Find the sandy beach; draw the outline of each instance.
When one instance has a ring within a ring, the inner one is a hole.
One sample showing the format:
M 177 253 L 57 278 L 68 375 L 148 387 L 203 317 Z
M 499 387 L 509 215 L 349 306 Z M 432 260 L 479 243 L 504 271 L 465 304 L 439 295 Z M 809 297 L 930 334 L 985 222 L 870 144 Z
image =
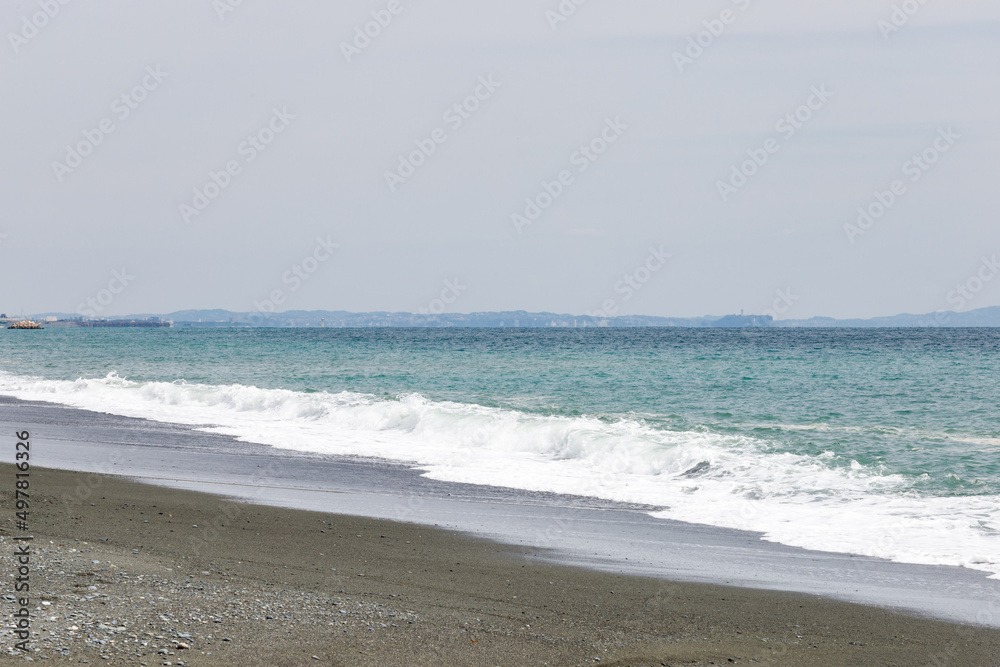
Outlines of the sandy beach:
M 82 501 L 76 493 L 84 474 L 34 468 L 32 584 L 32 657 L 56 662 L 161 665 L 323 664 L 328 665 L 580 665 L 584 664 L 655 665 L 763 664 L 782 665 L 1000 665 L 1000 631 L 916 618 L 876 608 L 801 595 L 615 575 L 539 562 L 521 549 L 422 526 L 340 515 L 242 504 L 206 494 L 139 484 L 111 476 L 87 477 L 95 492 Z M 14 570 L 13 517 L 3 520 L 2 564 L 5 574 Z M 4 664 L 24 661 L 9 650 L 3 657 Z M 3 465 L 0 475 L 13 480 L 13 466 Z M 13 645 L 8 616 L 3 644 Z M 12 492 L 3 490 L 4 506 L 12 506 Z

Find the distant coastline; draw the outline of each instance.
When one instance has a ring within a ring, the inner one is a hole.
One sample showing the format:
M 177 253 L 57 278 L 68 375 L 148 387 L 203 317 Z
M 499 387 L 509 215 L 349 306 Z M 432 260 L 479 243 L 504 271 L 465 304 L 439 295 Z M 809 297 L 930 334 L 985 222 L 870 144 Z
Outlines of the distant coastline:
M 86 318 L 70 313 L 37 313 L 30 317 L 48 327 L 127 327 L 222 328 L 271 327 L 288 328 L 311 327 L 348 328 L 396 327 L 437 328 L 455 327 L 476 328 L 630 328 L 643 327 L 666 328 L 673 327 L 696 328 L 931 328 L 1000 327 L 1000 307 L 988 307 L 964 312 L 940 312 L 920 314 L 904 314 L 864 319 L 839 319 L 826 317 L 774 320 L 768 315 L 710 315 L 688 318 L 634 315 L 610 317 L 519 311 L 425 314 L 380 311 L 359 313 L 342 311 L 237 312 L 219 309 L 178 311 L 166 314 L 136 314 L 118 317 Z M 4 324 L 25 318 L 0 318 Z

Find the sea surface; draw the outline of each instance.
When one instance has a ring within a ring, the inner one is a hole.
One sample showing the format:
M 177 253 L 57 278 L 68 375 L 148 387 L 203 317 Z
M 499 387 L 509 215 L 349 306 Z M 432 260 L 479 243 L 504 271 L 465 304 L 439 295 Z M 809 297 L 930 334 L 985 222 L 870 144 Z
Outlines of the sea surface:
M 185 424 L 282 449 L 382 458 L 409 463 L 435 479 L 589 496 L 647 505 L 653 516 L 764 533 L 764 539 L 812 549 L 863 554 L 909 563 L 960 565 L 1000 575 L 1000 329 L 775 329 L 767 330 L 665 329 L 48 329 L 41 331 L 0 331 L 0 394 L 140 418 Z

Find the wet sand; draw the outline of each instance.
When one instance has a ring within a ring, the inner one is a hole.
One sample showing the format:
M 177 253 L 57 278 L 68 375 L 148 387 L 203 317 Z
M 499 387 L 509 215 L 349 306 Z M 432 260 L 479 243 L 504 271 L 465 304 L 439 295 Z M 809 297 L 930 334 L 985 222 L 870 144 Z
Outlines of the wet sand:
M 952 624 L 814 596 L 611 574 L 538 560 L 537 549 L 514 547 L 424 526 L 360 517 L 245 504 L 197 492 L 135 483 L 121 478 L 36 468 L 32 469 L 32 599 L 35 660 L 96 664 L 273 665 L 702 665 L 717 664 L 826 665 L 1000 665 L 1000 630 Z M 0 525 L 0 565 L 6 582 L 14 569 L 12 465 L 0 465 L 0 496 L 6 515 Z M 0 664 L 23 663 L 25 657 L 2 654 Z M 7 615 L 2 646 L 13 643 Z M 78 491 L 84 480 L 92 492 L 84 498 Z M 14 611 L 14 601 L 4 600 L 5 614 Z
M 237 498 L 245 502 L 439 527 L 518 547 L 533 560 L 657 579 L 799 593 L 882 607 L 953 622 L 1000 628 L 1000 580 L 988 578 L 985 572 L 965 568 L 897 563 L 869 556 L 813 551 L 765 541 L 760 533 L 654 518 L 647 508 L 584 497 L 440 481 L 428 478 L 410 465 L 372 458 L 333 456 L 269 447 L 182 425 L 112 415 L 41 402 L 27 402 L 0 395 L 0 432 L 30 429 L 33 438 L 31 462 L 35 466 L 124 476 L 153 484 Z M 83 473 L 67 497 L 89 495 L 94 478 Z

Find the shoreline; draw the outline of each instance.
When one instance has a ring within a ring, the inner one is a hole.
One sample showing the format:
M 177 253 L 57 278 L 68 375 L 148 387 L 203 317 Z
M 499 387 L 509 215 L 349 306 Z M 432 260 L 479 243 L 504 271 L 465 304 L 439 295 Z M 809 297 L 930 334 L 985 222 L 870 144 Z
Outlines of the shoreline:
M 129 664 L 237 665 L 584 664 L 653 665 L 666 664 L 913 665 L 917 664 L 992 665 L 1000 654 L 1000 630 L 947 623 L 813 596 L 607 573 L 538 560 L 535 551 L 416 524 L 233 502 L 218 496 L 69 471 L 32 468 L 35 590 L 32 645 L 54 662 Z M 6 573 L 12 566 L 11 519 L 4 517 L 1 564 Z M 86 478 L 95 484 L 91 495 L 80 500 L 73 493 Z M 13 480 L 13 465 L 1 465 L 0 478 Z M 6 484 L 0 489 L 5 507 L 12 502 Z M 25 660 L 4 654 L 0 662 Z
M 1000 583 L 975 570 L 894 563 L 878 559 L 812 551 L 762 541 L 759 534 L 653 518 L 649 508 L 584 498 L 436 481 L 403 464 L 370 459 L 319 456 L 253 444 L 175 424 L 155 422 L 0 396 L 0 425 L 10 431 L 31 430 L 35 520 L 47 605 L 36 611 L 59 611 L 52 636 L 73 644 L 70 660 L 102 660 L 99 647 L 67 633 L 80 619 L 66 614 L 108 606 L 119 610 L 88 630 L 90 637 L 124 642 L 133 661 L 151 645 L 168 653 L 141 658 L 150 665 L 178 660 L 164 644 L 199 637 L 195 652 L 179 655 L 184 664 L 245 664 L 265 660 L 275 664 L 332 664 L 580 664 L 612 660 L 614 664 L 921 664 L 933 658 L 950 664 L 988 665 L 1000 651 Z M 13 466 L 3 463 L 0 475 L 12 481 L 0 494 L 11 511 L 0 525 L 3 568 L 12 568 Z M 274 642 L 275 614 L 253 615 L 263 609 L 302 607 L 287 642 Z M 519 613 L 497 604 L 520 606 L 529 598 L 537 618 L 518 626 Z M 227 643 L 211 632 L 186 632 L 209 623 L 232 629 Z M 427 621 L 417 639 L 385 620 L 405 618 L 407 627 Z M 489 639 L 490 651 L 475 652 L 481 642 L 455 643 L 472 632 Z M 207 610 L 181 620 L 175 597 L 188 595 L 186 608 Z M 458 610 L 476 610 L 479 621 L 456 621 Z M 160 610 L 163 597 L 168 613 L 146 614 L 136 600 Z M 242 519 L 267 525 L 250 537 Z M 392 585 L 390 598 L 368 584 Z M 295 652 L 305 645 L 317 647 L 308 657 Z M 392 605 L 398 597 L 408 602 L 406 610 Z M 248 594 L 257 602 L 241 607 Z M 574 612 L 555 614 L 556 605 Z
M 36 442 L 32 454 L 32 465 L 56 469 L 115 474 L 164 486 L 212 493 L 253 503 L 428 525 L 518 546 L 538 560 L 614 573 L 800 593 L 877 606 L 959 623 L 1000 627 L 1000 581 L 978 570 L 946 566 L 905 564 L 849 554 L 812 551 L 765 541 L 756 533 L 655 518 L 644 508 L 588 498 L 437 481 L 404 464 L 374 459 L 322 456 L 238 441 L 229 436 L 203 432 L 188 426 L 93 412 L 52 403 L 28 402 L 0 395 L 0 426 L 9 430 L 30 429 Z M 89 493 L 85 485 L 73 492 Z

